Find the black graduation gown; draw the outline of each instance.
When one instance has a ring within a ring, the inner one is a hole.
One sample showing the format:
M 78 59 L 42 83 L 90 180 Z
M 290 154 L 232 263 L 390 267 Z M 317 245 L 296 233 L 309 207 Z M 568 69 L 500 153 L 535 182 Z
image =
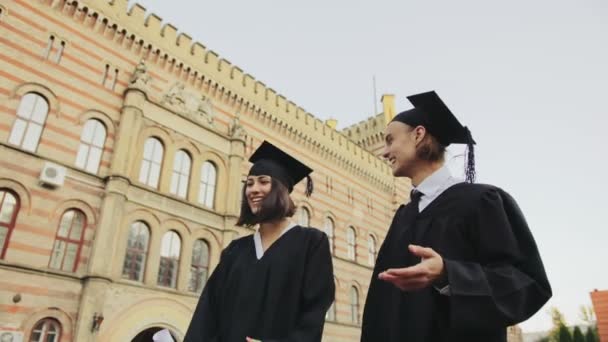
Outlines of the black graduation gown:
M 184 342 L 245 342 L 246 335 L 266 342 L 279 341 L 284 342 L 321 341 L 325 317 L 326 313 L 334 299 L 335 290 L 332 261 L 327 236 L 321 230 L 296 226 L 286 232 L 268 248 L 260 261 L 256 257 L 253 235 L 234 240 L 222 253 L 220 261 L 210 278 L 200 298 L 184 340 Z
M 447 189 L 420 213 L 412 204 L 401 206 L 397 211 L 378 255 L 365 306 L 361 342 L 430 342 L 453 341 L 481 342 L 506 341 L 506 327 L 524 321 L 540 309 L 551 296 L 552 292 L 535 242 L 522 213 L 513 198 L 501 189 L 487 185 L 460 183 Z M 407 249 L 409 244 L 431 247 L 443 257 L 451 295 L 446 297 L 433 287 L 411 292 L 403 292 L 390 283 L 377 279 L 378 274 L 390 268 L 408 267 L 419 263 L 420 259 L 412 255 Z

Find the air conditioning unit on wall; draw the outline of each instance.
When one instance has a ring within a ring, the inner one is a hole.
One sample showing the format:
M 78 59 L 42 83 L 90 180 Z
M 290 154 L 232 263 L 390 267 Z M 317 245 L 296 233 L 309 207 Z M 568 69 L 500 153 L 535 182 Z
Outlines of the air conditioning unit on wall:
M 49 162 L 45 162 L 39 178 L 40 183 L 43 185 L 53 187 L 59 187 L 63 185 L 65 180 L 66 171 L 65 167 Z
M 14 331 L 10 331 L 0 330 L 0 341 L 21 342 L 23 342 L 23 334 L 22 332 Z

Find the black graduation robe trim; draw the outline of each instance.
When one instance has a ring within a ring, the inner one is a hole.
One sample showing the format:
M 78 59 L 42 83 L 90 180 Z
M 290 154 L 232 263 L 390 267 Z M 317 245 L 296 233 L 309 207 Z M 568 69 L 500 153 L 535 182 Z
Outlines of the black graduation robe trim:
M 361 341 L 367 342 L 384 341 L 430 342 L 443 341 L 506 341 L 506 327 L 526 319 L 539 310 L 551 296 L 551 289 L 535 242 L 521 211 L 512 197 L 499 188 L 487 185 L 460 183 L 449 188 L 419 214 L 410 204 L 399 208 L 379 252 L 365 306 Z M 406 250 L 410 243 L 432 248 L 443 257 L 451 295 L 443 296 L 433 287 L 411 292 L 403 292 L 391 284 L 377 279 L 377 274 L 391 267 L 409 267 L 421 261 Z
M 243 342 L 247 336 L 267 342 L 310 341 L 321 341 L 325 315 L 335 297 L 335 290 L 332 261 L 327 236 L 321 230 L 296 226 L 285 233 L 267 249 L 263 257 L 257 261 L 252 235 L 233 241 L 222 253 L 221 260 L 211 276 L 200 298 L 184 340 L 186 342 Z

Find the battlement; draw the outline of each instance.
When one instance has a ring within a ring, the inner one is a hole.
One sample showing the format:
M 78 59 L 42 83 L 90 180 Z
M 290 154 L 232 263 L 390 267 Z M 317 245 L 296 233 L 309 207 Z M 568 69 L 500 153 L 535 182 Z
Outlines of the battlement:
M 392 185 L 392 177 L 388 166 L 363 148 L 358 145 L 341 132 L 336 130 L 299 106 L 208 48 L 203 44 L 195 41 L 188 35 L 179 31 L 176 27 L 169 23 L 164 23 L 160 17 L 153 13 L 148 13 L 142 5 L 135 4 L 128 9 L 128 0 L 82 0 L 82 2 L 65 0 L 37 0 L 81 22 L 120 44 L 140 54 L 146 61 L 170 67 L 171 72 L 190 83 L 204 85 L 220 98 L 239 104 L 240 111 L 254 113 L 267 122 L 273 122 L 288 129 L 291 134 L 320 152 L 343 163 L 345 168 L 388 187 Z M 377 122 L 376 117 L 370 121 Z
M 382 141 L 385 127 L 385 113 L 381 113 L 343 129 L 342 133 L 359 145 L 367 149 L 369 147 Z

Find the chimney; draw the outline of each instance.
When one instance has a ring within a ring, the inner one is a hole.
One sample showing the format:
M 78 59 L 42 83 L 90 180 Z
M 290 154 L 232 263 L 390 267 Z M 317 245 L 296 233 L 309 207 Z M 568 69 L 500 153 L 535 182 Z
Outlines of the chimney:
M 395 114 L 395 96 L 391 94 L 385 94 L 381 97 L 381 101 L 383 106 L 383 111 L 385 119 L 385 123 L 387 124 L 394 118 Z

